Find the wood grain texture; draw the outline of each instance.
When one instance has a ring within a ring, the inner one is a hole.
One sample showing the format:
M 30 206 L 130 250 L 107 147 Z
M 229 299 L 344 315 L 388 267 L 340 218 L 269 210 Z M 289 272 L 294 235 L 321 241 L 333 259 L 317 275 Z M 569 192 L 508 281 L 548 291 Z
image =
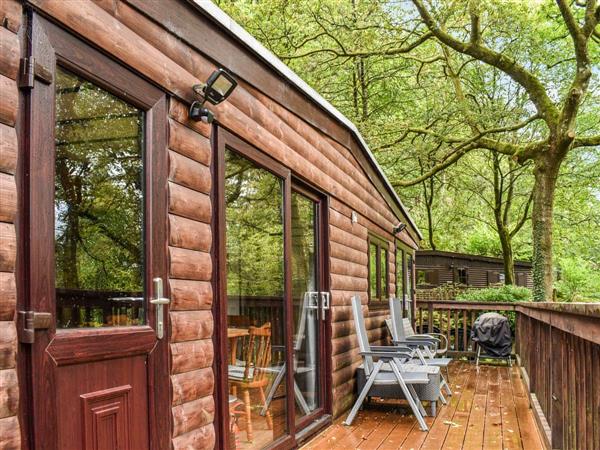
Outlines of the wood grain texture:
M 211 219 L 211 202 L 210 198 L 207 194 L 203 194 L 175 183 L 169 183 L 169 212 L 181 216 L 206 223 L 209 223 Z
M 20 51 L 18 38 L 16 34 L 8 29 L 0 26 L 0 74 L 1 74 L 11 79 L 15 80 L 18 72 L 19 67 Z
M 5 450 L 21 450 L 21 440 L 19 422 L 16 416 L 12 416 L 6 418 L 0 419 L 0 449 Z
M 19 31 L 22 21 L 22 6 L 19 0 L 2 0 L 0 3 L 0 20 L 3 25 L 4 26 L 14 33 L 16 33 Z
M 5 76 L 0 74 L 0 97 L 2 100 L 0 103 L 0 122 L 10 126 L 14 126 L 16 120 L 18 104 L 18 90 L 15 81 Z
M 214 387 L 214 375 L 211 367 L 200 369 L 171 376 L 172 402 L 174 406 L 193 401 L 212 394 Z
M 169 308 L 173 311 L 188 310 L 207 310 L 211 309 L 213 300 L 213 293 L 212 284 L 207 281 L 181 280 L 174 279 L 170 279 L 171 304 Z
M 203 340 L 199 340 L 174 343 L 170 344 L 171 352 L 171 360 L 172 374 L 176 374 L 212 366 L 214 354 L 213 342 L 209 339 Z
M 5 222 L 14 223 L 17 210 L 17 192 L 15 178 L 13 175 L 2 173 L 0 173 L 0 221 Z
M 190 341 L 211 338 L 213 330 L 213 320 L 211 311 L 175 311 L 170 313 L 171 341 L 175 342 Z
M 18 152 L 17 135 L 15 128 L 4 124 L 0 122 L 0 172 L 11 174 L 14 174 L 17 166 L 17 156 Z
M 0 272 L 13 272 L 15 267 L 16 255 L 16 239 L 15 226 L 11 223 L 0 222 Z
M 211 150 L 210 141 L 200 133 L 189 128 L 170 118 L 169 123 L 169 148 L 174 151 L 209 167 L 211 160 Z
M 200 192 L 209 193 L 211 186 L 211 175 L 208 167 L 178 153 L 171 151 L 169 154 L 169 180 Z
M 0 324 L 0 370 L 5 369 L 12 369 L 16 367 L 16 358 L 17 338 L 16 327 L 14 321 L 2 321 Z
M 180 216 L 169 214 L 169 243 L 171 246 L 200 251 L 207 252 L 211 251 L 212 237 L 211 228 L 208 224 L 196 221 Z
M 16 288 L 15 277 L 13 273 L 4 272 L 0 272 L 0 321 L 10 321 L 14 320 L 16 307 Z
M 168 251 L 170 264 L 170 278 L 193 280 L 207 281 L 211 279 L 212 273 L 212 263 L 210 254 L 208 253 L 173 247 L 169 247 Z
M 213 424 L 209 424 L 176 437 L 173 440 L 173 450 L 209 450 L 214 448 L 215 444 L 215 432 Z
M 189 118 L 188 111 L 188 107 L 180 101 L 174 98 L 170 99 L 169 111 L 169 115 L 171 118 L 197 132 L 208 139 L 211 134 L 211 125 L 200 121 L 194 121 Z
M 200 428 L 213 422 L 215 413 L 215 408 L 214 397 L 211 395 L 178 406 L 173 408 L 173 437 L 179 436 L 192 430 Z
M 9 369 L 7 370 L 0 370 L 0 385 L 2 389 L 0 389 L 0 419 L 16 415 L 18 410 L 19 396 L 18 381 L 16 369 Z

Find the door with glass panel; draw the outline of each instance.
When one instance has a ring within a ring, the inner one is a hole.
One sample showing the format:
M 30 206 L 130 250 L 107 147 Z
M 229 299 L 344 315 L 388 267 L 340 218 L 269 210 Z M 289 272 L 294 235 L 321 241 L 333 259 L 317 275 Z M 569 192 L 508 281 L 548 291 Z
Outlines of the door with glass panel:
M 217 274 L 219 297 L 215 312 L 219 325 L 221 382 L 219 392 L 223 436 L 218 445 L 239 449 L 258 449 L 274 445 L 293 446 L 296 433 L 322 414 L 325 397 L 322 359 L 324 354 L 323 337 L 329 298 L 322 285 L 324 277 L 321 250 L 321 200 L 298 187 L 292 188 L 291 171 L 225 130 L 218 129 L 217 188 L 219 205 L 217 257 L 220 269 Z
M 326 315 L 330 305 L 330 298 L 325 286 L 323 243 L 323 215 L 325 210 L 323 197 L 297 184 L 293 188 L 291 196 L 291 225 L 292 255 L 291 266 L 292 276 L 293 328 L 294 399 L 296 428 L 300 429 L 308 426 L 320 417 L 324 412 L 325 390 L 324 343 Z
M 162 92 L 56 26 L 34 15 L 31 24 L 32 50 L 36 63 L 44 68 L 44 78 L 35 78 L 33 89 L 24 94 L 30 108 L 29 119 L 25 124 L 31 137 L 27 160 L 23 165 L 23 179 L 28 180 L 22 230 L 27 240 L 20 262 L 24 274 L 22 311 L 19 315 L 20 339 L 29 358 L 25 369 L 33 411 L 30 448 L 40 449 L 118 449 L 167 448 L 169 437 L 168 364 L 166 354 L 166 267 L 166 168 L 165 137 L 166 98 Z

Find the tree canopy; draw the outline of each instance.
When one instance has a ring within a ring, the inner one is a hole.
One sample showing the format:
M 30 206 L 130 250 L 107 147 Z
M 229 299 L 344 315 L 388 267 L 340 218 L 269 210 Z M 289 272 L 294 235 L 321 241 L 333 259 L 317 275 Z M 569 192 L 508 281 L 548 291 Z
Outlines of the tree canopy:
M 218 4 L 356 124 L 427 237 L 424 246 L 498 256 L 513 253 L 517 259 L 533 259 L 537 300 L 551 298 L 553 277 L 581 268 L 592 281 L 587 291 L 597 291 L 600 268 L 600 81 L 600 8 L 596 0 L 476 1 L 368 0 L 261 0 L 222 0 Z

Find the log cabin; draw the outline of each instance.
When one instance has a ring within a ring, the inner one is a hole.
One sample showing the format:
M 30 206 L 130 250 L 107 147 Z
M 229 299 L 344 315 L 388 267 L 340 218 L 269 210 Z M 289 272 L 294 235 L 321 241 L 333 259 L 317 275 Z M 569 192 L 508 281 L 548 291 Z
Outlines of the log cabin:
M 418 250 L 415 258 L 416 272 L 416 289 L 421 290 L 433 289 L 439 287 L 485 288 L 491 286 L 504 284 L 504 264 L 501 258 L 470 254 L 433 250 Z M 532 266 L 531 262 L 514 260 L 515 285 L 533 288 Z
M 79 0 L 1 0 L 0 79 L 0 443 L 1 449 L 126 449 L 293 448 L 328 425 L 351 405 L 355 391 L 355 370 L 360 361 L 351 318 L 350 298 L 357 293 L 363 299 L 371 341 L 383 339 L 388 295 L 413 301 L 414 257 L 421 234 L 354 125 L 212 3 L 199 0 Z M 229 98 L 209 98 L 209 91 L 225 97 L 216 82 L 234 88 Z M 192 102 L 201 109 L 190 115 Z

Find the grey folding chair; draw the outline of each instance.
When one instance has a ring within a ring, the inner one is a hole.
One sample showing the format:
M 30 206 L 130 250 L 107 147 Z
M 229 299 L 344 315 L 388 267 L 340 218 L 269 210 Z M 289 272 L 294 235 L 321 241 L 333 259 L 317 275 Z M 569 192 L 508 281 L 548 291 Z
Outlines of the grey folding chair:
M 352 308 L 360 352 L 364 363 L 364 372 L 367 380 L 347 418 L 343 424 L 350 425 L 373 387 L 382 386 L 397 386 L 401 390 L 418 422 L 421 430 L 427 431 L 428 427 L 423 418 L 427 414 L 415 390 L 415 385 L 430 385 L 439 392 L 439 377 L 434 378 L 433 384 L 429 374 L 439 374 L 439 368 L 409 365 L 403 363 L 411 357 L 410 348 L 398 346 L 371 346 L 369 342 L 362 310 L 360 297 L 355 295 L 352 299 Z M 382 370 L 386 365 L 388 370 Z
M 436 356 L 445 354 L 448 348 L 446 335 L 436 333 L 431 333 L 419 335 L 415 334 L 409 318 L 402 318 L 402 304 L 400 299 L 390 297 L 389 301 L 391 318 L 386 320 L 386 324 L 391 334 L 394 345 L 404 345 L 410 347 L 414 358 L 416 358 L 424 365 L 436 366 L 445 369 L 447 378 L 449 379 L 448 366 L 452 360 L 452 358 Z M 442 374 L 440 383 L 450 397 L 452 392 L 445 377 Z M 441 342 L 444 342 L 444 346 L 440 348 Z M 442 395 L 442 403 L 446 402 Z
M 318 300 L 319 292 L 305 292 L 299 318 L 298 326 L 294 344 L 294 353 L 293 357 L 295 368 L 294 374 L 311 374 L 316 375 L 316 368 L 314 363 L 306 367 L 297 365 L 296 358 L 297 353 L 301 350 L 303 342 L 305 338 L 313 342 L 316 338 L 315 330 L 309 327 L 307 332 L 307 315 L 310 313 L 318 314 L 319 307 Z M 260 413 L 263 417 L 266 415 L 269 406 L 273 399 L 277 389 L 283 380 L 286 372 L 286 362 L 281 367 L 269 369 L 273 372 L 278 372 L 269 390 L 265 401 Z M 311 400 L 311 405 L 309 405 L 296 381 L 294 376 L 294 391 L 295 399 L 305 415 L 309 414 L 315 408 L 314 400 Z

